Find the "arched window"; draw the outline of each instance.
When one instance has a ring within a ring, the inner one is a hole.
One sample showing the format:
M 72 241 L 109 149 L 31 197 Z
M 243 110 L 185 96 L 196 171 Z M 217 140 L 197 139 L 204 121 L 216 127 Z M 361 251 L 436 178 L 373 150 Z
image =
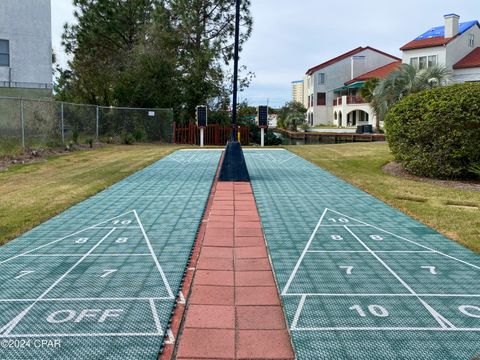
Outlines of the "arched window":
M 337 112 L 334 112 L 334 120 L 337 120 Z

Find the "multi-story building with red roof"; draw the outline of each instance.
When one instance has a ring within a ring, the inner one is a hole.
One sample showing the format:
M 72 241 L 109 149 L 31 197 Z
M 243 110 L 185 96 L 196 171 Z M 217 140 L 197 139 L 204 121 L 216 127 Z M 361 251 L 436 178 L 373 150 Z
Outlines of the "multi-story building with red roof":
M 459 15 L 453 14 L 448 14 L 444 16 L 444 25 L 432 28 L 415 39 L 401 47 L 403 54 L 403 63 L 407 63 L 420 68 L 427 68 L 436 65 L 443 66 L 452 71 L 452 81 L 457 82 L 480 81 L 480 24 L 477 20 L 461 22 Z
M 370 47 L 360 47 L 324 62 L 308 70 L 303 80 L 304 90 L 304 104 L 307 109 L 307 118 L 309 125 L 313 126 L 323 124 L 344 127 L 363 125 L 375 125 L 376 121 L 374 112 L 370 105 L 358 95 L 367 80 L 374 78 L 382 79 L 399 67 L 402 62 L 415 66 L 421 69 L 437 65 L 443 66 L 452 71 L 451 82 L 457 82 L 480 81 L 480 23 L 476 21 L 459 22 L 460 17 L 455 14 L 449 14 L 444 16 L 445 25 L 432 28 L 400 48 L 403 54 L 402 60 L 394 56 Z
M 307 108 L 307 120 L 310 125 L 331 124 L 341 127 L 364 125 L 375 125 L 375 115 L 369 104 L 359 96 L 359 90 L 368 79 L 375 77 L 382 78 L 398 67 L 401 62 L 399 58 L 368 46 L 366 47 L 359 47 L 309 69 L 304 78 L 304 87 L 305 97 L 304 104 Z

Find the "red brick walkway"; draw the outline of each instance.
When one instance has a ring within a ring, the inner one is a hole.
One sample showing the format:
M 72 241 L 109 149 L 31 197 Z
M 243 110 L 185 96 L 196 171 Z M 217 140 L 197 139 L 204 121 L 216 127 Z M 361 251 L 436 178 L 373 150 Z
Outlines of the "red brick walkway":
M 211 202 L 205 217 L 208 222 L 205 231 L 200 232 L 199 237 L 203 236 L 199 256 L 182 328 L 177 343 L 176 359 L 294 359 L 291 344 L 271 267 L 269 260 L 258 213 L 250 183 L 218 183 L 213 187 Z

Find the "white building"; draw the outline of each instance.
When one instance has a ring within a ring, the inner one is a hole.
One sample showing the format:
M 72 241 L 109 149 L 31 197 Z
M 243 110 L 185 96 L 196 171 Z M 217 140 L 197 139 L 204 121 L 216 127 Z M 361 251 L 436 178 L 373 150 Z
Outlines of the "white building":
M 365 101 L 360 95 L 360 89 L 365 85 L 366 81 L 374 78 L 379 79 L 383 79 L 392 72 L 398 69 L 401 64 L 401 60 L 398 60 L 376 69 L 356 77 L 346 82 L 343 87 L 334 90 L 335 98 L 333 102 L 333 124 L 340 127 L 345 127 L 361 125 L 369 125 L 376 126 L 376 115 L 370 104 Z M 383 127 L 382 121 L 379 127 Z
M 52 47 L 51 24 L 51 5 L 50 0 L 0 0 L 0 95 L 14 95 L 26 89 L 30 90 L 29 94 L 37 92 L 44 95 L 51 93 L 52 85 Z
M 350 126 L 369 124 L 375 125 L 374 114 L 369 104 L 359 97 L 357 91 L 364 84 L 364 80 L 352 81 L 376 70 L 383 74 L 385 68 L 392 71 L 394 62 L 398 65 L 400 59 L 394 56 L 368 46 L 360 47 L 318 65 L 308 70 L 304 82 L 305 104 L 308 110 L 307 115 L 308 123 L 313 126 L 323 124 L 327 125 Z
M 292 81 L 292 101 L 303 103 L 304 95 L 304 81 L 302 80 Z
M 452 71 L 453 75 L 452 80 L 456 82 L 480 81 L 480 25 L 477 20 L 459 23 L 460 16 L 453 14 L 449 14 L 444 16 L 445 25 L 432 28 L 401 48 L 403 52 L 403 63 L 411 64 L 420 68 L 425 68 L 436 65 L 443 66 Z

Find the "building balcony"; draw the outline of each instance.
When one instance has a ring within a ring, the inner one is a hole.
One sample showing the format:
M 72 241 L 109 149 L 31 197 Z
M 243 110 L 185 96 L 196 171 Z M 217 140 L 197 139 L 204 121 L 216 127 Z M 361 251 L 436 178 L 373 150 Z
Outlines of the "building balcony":
M 348 104 L 346 105 L 355 104 L 365 104 L 367 103 L 362 97 L 358 96 L 341 96 L 343 97 L 339 97 L 333 100 L 333 106 L 339 106 L 343 104 Z

